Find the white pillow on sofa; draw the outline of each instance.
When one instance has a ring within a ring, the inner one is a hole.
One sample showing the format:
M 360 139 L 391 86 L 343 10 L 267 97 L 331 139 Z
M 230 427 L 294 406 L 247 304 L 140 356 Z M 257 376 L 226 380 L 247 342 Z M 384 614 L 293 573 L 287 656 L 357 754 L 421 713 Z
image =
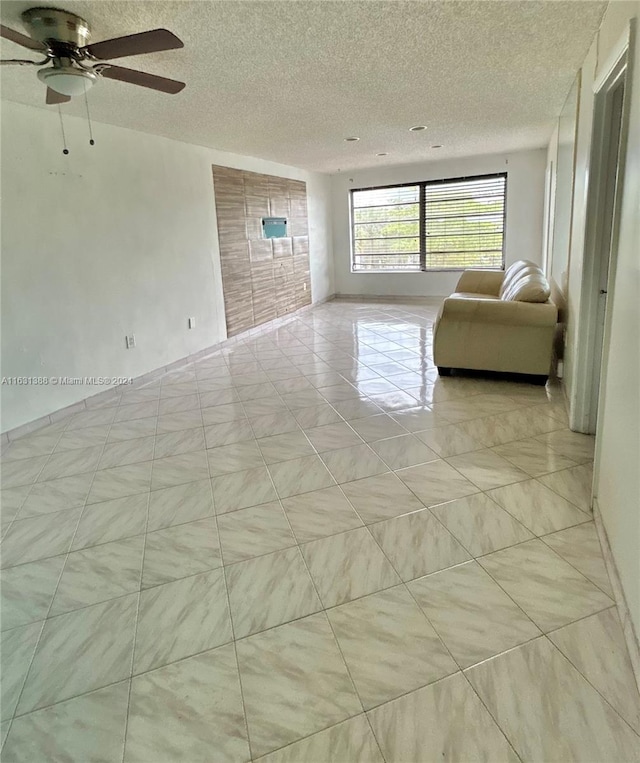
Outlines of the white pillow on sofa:
M 506 301 L 517 301 L 539 303 L 547 302 L 550 296 L 550 288 L 547 280 L 541 272 L 522 274 L 519 278 L 512 283 L 507 290 L 500 298 Z
M 507 268 L 499 291 L 499 296 L 501 299 L 513 283 L 526 273 L 537 273 L 541 272 L 539 267 L 530 261 L 525 260 L 521 260 L 515 262 Z

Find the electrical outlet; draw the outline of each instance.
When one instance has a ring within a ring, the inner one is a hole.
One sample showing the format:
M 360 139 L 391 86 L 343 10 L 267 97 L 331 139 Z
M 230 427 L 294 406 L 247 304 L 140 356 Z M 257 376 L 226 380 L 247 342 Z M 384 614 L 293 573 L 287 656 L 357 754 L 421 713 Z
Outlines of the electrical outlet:
M 188 328 L 190 329 L 194 329 L 195 327 L 195 317 L 189 317 L 188 320 Z
M 135 348 L 136 344 L 135 337 L 134 333 L 126 336 L 126 348 L 129 349 Z

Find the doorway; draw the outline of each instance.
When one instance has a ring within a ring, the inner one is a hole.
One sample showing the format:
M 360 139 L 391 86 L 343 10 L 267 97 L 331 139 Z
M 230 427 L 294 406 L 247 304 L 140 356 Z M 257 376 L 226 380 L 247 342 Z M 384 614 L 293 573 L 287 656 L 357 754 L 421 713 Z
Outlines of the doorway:
M 594 114 L 587 209 L 587 224 L 576 358 L 576 394 L 571 429 L 588 434 L 596 434 L 599 405 L 606 382 L 608 335 L 615 277 L 619 216 L 628 116 L 628 104 L 625 98 L 629 37 L 594 88 Z

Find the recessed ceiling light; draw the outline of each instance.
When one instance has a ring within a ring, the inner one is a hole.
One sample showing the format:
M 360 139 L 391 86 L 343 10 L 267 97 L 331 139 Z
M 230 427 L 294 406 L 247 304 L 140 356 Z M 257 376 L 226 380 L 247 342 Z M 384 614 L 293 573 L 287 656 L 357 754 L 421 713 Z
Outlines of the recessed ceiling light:
M 347 142 L 352 142 L 359 141 L 360 139 L 359 137 L 351 136 L 353 137 L 348 137 L 344 139 Z
M 381 153 L 377 153 L 376 156 L 381 157 L 388 156 L 388 152 L 379 152 Z
M 441 144 L 437 144 L 430 147 L 433 149 L 439 149 L 443 147 Z
M 417 125 L 419 126 L 414 126 L 409 128 L 410 131 L 419 132 L 419 131 L 423 131 L 427 129 L 427 126 L 421 125 Z

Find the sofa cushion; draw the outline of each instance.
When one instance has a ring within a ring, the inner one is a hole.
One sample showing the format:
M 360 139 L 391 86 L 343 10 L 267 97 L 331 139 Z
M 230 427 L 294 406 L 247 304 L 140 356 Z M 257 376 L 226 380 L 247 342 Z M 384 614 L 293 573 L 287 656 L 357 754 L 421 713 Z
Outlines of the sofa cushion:
M 508 267 L 505 273 L 499 292 L 499 296 L 501 299 L 509 288 L 519 277 L 527 272 L 532 273 L 541 272 L 540 268 L 532 262 L 525 260 L 519 260 Z
M 507 290 L 502 296 L 502 300 L 507 301 L 514 301 L 538 303 L 548 302 L 550 291 L 549 283 L 541 272 L 535 273 L 531 273 L 525 272 L 509 286 Z

